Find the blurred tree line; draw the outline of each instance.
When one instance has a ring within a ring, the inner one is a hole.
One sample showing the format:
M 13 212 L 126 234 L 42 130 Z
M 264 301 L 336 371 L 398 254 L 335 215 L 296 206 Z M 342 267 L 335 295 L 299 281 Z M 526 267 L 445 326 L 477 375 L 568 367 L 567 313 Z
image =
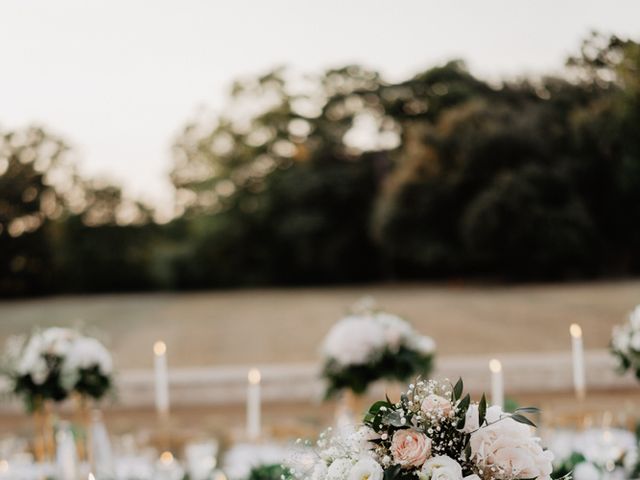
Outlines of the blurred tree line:
M 386 83 L 377 72 L 354 65 L 303 78 L 283 69 L 235 83 L 224 115 L 198 117 L 184 128 L 174 145 L 175 166 L 170 176 L 176 191 L 176 218 L 167 224 L 155 223 L 152 209 L 124 197 L 118 187 L 80 178 L 74 168 L 73 153 L 62 140 L 38 128 L 0 132 L 0 291 L 4 296 L 55 292 L 201 288 L 253 285 L 281 285 L 382 280 L 487 277 L 503 280 L 547 280 L 627 275 L 640 273 L 640 43 L 595 34 L 586 39 L 579 54 L 568 60 L 564 76 L 495 83 L 475 78 L 459 60 L 433 68 L 400 83 Z

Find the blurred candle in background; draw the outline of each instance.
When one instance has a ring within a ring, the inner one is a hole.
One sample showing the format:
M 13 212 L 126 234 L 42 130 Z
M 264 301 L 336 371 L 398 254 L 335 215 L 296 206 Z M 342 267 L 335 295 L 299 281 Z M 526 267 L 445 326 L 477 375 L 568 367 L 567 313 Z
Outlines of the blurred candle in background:
M 502 367 L 501 362 L 497 359 L 493 359 L 489 361 L 489 366 L 491 373 L 491 404 L 496 406 L 503 407 L 504 405 L 504 385 Z
M 76 445 L 71 428 L 70 423 L 62 421 L 59 425 L 56 435 L 56 451 L 58 476 L 59 480 L 77 480 L 77 458 Z
M 584 359 L 584 350 L 582 334 L 582 328 L 577 324 L 575 323 L 570 325 L 570 332 L 572 340 L 572 352 L 573 374 L 573 380 L 576 397 L 580 400 L 584 399 L 586 392 L 586 381 Z
M 155 398 L 157 414 L 161 418 L 167 418 L 169 414 L 169 383 L 168 374 L 167 351 L 166 343 L 159 341 L 153 345 L 155 374 Z
M 249 440 L 256 440 L 260 437 L 261 431 L 261 375 L 259 370 L 254 368 L 248 372 L 247 408 L 247 436 Z

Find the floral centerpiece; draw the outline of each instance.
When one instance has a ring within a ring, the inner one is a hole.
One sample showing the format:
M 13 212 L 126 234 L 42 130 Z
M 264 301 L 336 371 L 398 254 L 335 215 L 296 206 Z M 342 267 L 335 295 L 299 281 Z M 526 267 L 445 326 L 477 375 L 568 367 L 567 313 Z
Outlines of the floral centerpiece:
M 626 323 L 614 327 L 611 342 L 611 352 L 619 359 L 620 370 L 624 372 L 631 370 L 640 381 L 640 305 L 630 312 Z
M 330 397 L 343 390 L 349 390 L 357 394 L 363 394 L 371 383 L 381 379 L 405 381 L 418 375 L 428 376 L 432 369 L 435 353 L 435 342 L 430 337 L 421 335 L 406 321 L 398 316 L 378 310 L 369 302 L 362 302 L 351 314 L 342 319 L 331 328 L 323 343 L 322 352 L 324 359 L 323 376 L 327 383 L 326 397 Z
M 42 402 L 50 400 L 56 402 L 62 401 L 68 397 L 69 391 L 62 379 L 63 364 L 72 344 L 80 335 L 74 330 L 63 328 L 51 328 L 35 332 L 29 337 L 14 337 L 9 340 L 6 352 L 4 370 L 10 380 L 12 392 L 23 400 L 28 411 L 35 411 Z
M 102 399 L 112 386 L 112 380 L 113 364 L 110 352 L 95 338 L 80 336 L 72 343 L 62 364 L 62 381 L 67 389 L 80 395 L 97 400 Z
M 54 450 L 52 408 L 51 404 L 61 402 L 72 396 L 77 399 L 77 414 L 79 423 L 87 427 L 88 423 L 88 399 L 100 400 L 112 387 L 112 361 L 111 356 L 104 346 L 96 339 L 84 336 L 77 330 L 66 328 L 54 327 L 36 331 L 28 337 L 13 337 L 8 343 L 3 364 L 3 371 L 8 378 L 11 393 L 22 399 L 28 412 L 32 413 L 35 421 L 36 435 L 34 449 L 39 460 L 52 459 Z M 86 448 L 81 435 L 78 446 L 79 454 L 83 459 Z
M 10 380 L 12 392 L 23 399 L 28 410 L 33 411 L 41 402 L 50 400 L 56 402 L 63 401 L 73 393 L 96 399 L 101 399 L 112 386 L 112 361 L 110 353 L 98 340 L 83 335 L 77 330 L 66 328 L 53 327 L 34 332 L 29 338 L 15 337 L 10 340 L 7 347 L 4 369 Z
M 559 476 L 571 473 L 574 480 L 613 480 L 638 479 L 640 472 L 640 465 L 638 436 L 630 431 L 616 428 L 591 428 L 582 431 L 566 430 L 558 430 L 554 432 L 549 441 L 548 446 L 554 453 L 554 475 Z
M 413 383 L 396 404 L 388 399 L 374 403 L 370 408 L 361 427 L 327 432 L 321 436 L 315 447 L 305 446 L 295 452 L 288 465 L 293 476 L 299 480 L 521 480 L 528 479 L 549 480 L 552 471 L 553 454 L 541 447 L 540 440 L 532 432 L 533 424 L 523 413 L 535 413 L 537 409 L 523 408 L 509 415 L 496 406 L 488 407 L 484 395 L 479 403 L 472 403 L 469 395 L 463 395 L 463 383 L 459 380 L 455 386 L 430 380 Z

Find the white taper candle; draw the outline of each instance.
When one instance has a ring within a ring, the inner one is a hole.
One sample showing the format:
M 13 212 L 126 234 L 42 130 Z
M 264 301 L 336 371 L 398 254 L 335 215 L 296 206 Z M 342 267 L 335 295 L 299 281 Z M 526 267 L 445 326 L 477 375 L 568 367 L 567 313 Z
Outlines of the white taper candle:
M 155 374 L 155 396 L 156 410 L 159 416 L 163 418 L 167 417 L 169 413 L 169 382 L 168 373 L 167 350 L 166 343 L 159 341 L 153 345 Z
M 572 352 L 573 374 L 573 380 L 575 392 L 578 399 L 583 400 L 586 394 L 586 378 L 584 360 L 584 348 L 582 334 L 582 328 L 576 323 L 570 325 L 570 332 L 572 340 Z
M 249 440 L 255 441 L 260 437 L 261 433 L 261 375 L 259 370 L 254 368 L 248 372 L 247 406 L 247 436 Z
M 501 362 L 497 359 L 493 359 L 489 361 L 489 366 L 491 373 L 491 404 L 501 407 L 504 407 L 504 382 Z

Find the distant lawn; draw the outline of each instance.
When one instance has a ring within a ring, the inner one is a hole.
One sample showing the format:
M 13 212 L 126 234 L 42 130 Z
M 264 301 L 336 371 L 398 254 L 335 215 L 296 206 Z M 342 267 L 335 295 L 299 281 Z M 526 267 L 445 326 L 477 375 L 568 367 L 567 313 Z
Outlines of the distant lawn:
M 442 355 L 482 354 L 525 351 L 555 351 L 569 349 L 568 325 L 577 321 L 583 327 L 587 348 L 606 348 L 613 325 L 622 321 L 627 312 L 640 301 L 640 281 L 505 287 L 426 285 L 382 285 L 330 288 L 217 291 L 198 293 L 178 293 L 61 297 L 0 303 L 0 341 L 13 334 L 29 331 L 34 326 L 85 324 L 89 328 L 101 331 L 115 353 L 119 368 L 151 368 L 151 345 L 157 339 L 164 339 L 169 345 L 170 363 L 175 366 L 192 366 L 313 361 L 317 358 L 318 345 L 328 329 L 354 301 L 365 295 L 373 295 L 386 310 L 406 316 L 423 332 L 435 337 Z

